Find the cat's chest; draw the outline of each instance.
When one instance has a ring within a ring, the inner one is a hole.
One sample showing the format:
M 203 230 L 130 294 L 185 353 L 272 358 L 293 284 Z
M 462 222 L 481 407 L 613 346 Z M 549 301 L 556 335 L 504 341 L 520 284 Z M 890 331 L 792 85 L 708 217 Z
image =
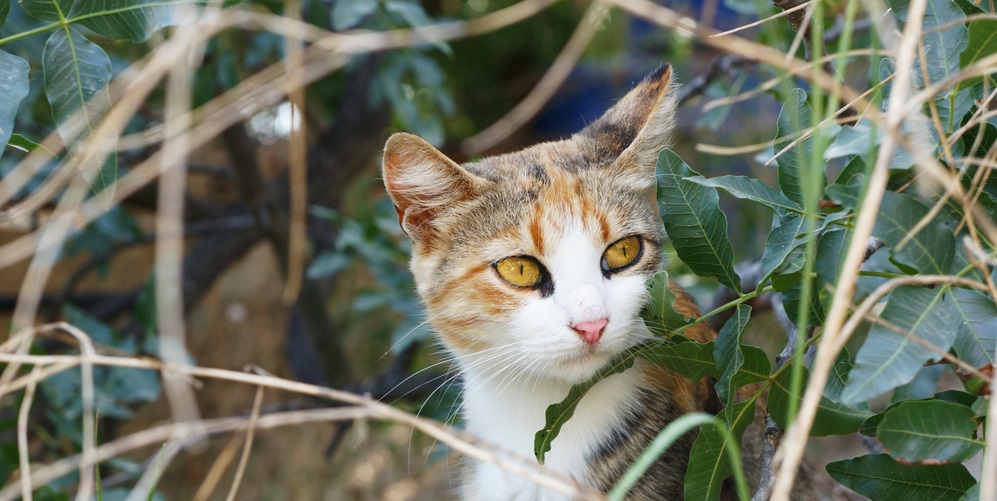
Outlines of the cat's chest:
M 465 392 L 464 415 L 469 431 L 488 442 L 527 458 L 534 457 L 534 434 L 545 425 L 545 413 L 548 406 L 563 399 L 570 389 L 570 385 L 533 380 L 512 382 L 492 375 L 470 373 L 465 375 Z M 590 477 L 590 461 L 613 433 L 623 432 L 627 416 L 634 412 L 641 380 L 640 371 L 635 368 L 601 381 L 587 393 L 560 431 L 545 459 L 546 465 L 583 482 Z M 503 472 L 492 466 L 477 464 L 464 487 L 464 499 L 480 500 L 534 499 L 539 500 L 558 500 L 563 498 L 539 488 L 531 482 Z

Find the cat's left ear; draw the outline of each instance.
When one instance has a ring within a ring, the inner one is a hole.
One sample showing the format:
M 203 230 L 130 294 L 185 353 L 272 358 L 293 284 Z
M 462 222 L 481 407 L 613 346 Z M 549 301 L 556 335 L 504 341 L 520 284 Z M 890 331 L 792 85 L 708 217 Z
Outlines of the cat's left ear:
M 575 136 L 577 141 L 604 154 L 617 156 L 610 168 L 617 170 L 620 175 L 639 187 L 648 188 L 654 185 L 655 164 L 659 153 L 669 145 L 675 123 L 677 103 L 677 86 L 673 85 L 673 71 L 669 65 L 665 65 L 649 75 L 606 113 Z
M 408 133 L 396 133 L 390 137 L 385 146 L 382 167 L 385 186 L 394 204 L 402 229 L 415 241 L 425 240 L 432 236 L 438 228 L 438 218 L 449 206 L 476 196 L 488 184 L 486 180 L 470 173 L 422 138 Z

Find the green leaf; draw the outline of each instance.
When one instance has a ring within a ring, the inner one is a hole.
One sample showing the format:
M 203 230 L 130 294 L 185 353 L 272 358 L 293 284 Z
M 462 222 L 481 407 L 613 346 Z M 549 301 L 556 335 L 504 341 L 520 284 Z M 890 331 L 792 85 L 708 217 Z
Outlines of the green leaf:
M 926 68 L 930 82 L 938 82 L 959 72 L 960 54 L 966 49 L 968 42 L 968 29 L 960 21 L 967 16 L 952 0 L 928 0 L 922 24 L 923 33 L 922 37 L 926 67 L 922 68 L 918 60 L 912 74 L 919 87 L 926 87 L 922 74 Z M 890 0 L 889 4 L 898 19 L 906 20 L 910 5 L 910 0 Z M 941 31 L 936 28 L 944 27 Z
M 768 235 L 761 260 L 761 274 L 762 278 L 759 282 L 759 288 L 787 262 L 787 258 L 797 249 L 806 243 L 804 227 L 806 221 L 805 217 L 800 216 L 791 219 L 773 228 Z
M 721 431 L 712 426 L 703 426 L 690 452 L 689 465 L 686 473 L 684 491 L 685 499 L 709 501 L 718 500 L 725 480 L 732 475 L 733 470 L 727 457 L 727 449 L 730 445 Z M 740 442 L 745 430 L 755 418 L 756 396 L 747 401 L 735 404 L 730 425 L 732 438 Z
M 711 342 L 700 344 L 680 336 L 674 338 L 666 342 L 655 342 L 640 351 L 640 356 L 653 363 L 667 368 L 695 382 L 699 381 L 704 375 L 716 378 L 720 377 L 720 373 L 715 364 L 713 356 L 715 348 L 715 343 Z
M 67 17 L 75 1 L 76 0 L 17 0 L 21 8 L 30 16 L 40 20 L 49 21 L 61 21 Z M 90 0 L 80 0 L 85 2 Z
M 810 432 L 810 436 L 845 435 L 857 432 L 865 420 L 873 415 L 868 410 L 852 408 L 829 399 L 825 397 L 821 397 L 816 417 Z M 794 400 L 798 409 L 802 400 L 800 396 L 791 394 L 791 387 L 792 371 L 786 368 L 773 380 L 769 396 L 768 405 L 769 412 L 774 421 L 785 429 L 789 426 L 788 415 L 790 404 Z M 804 367 L 801 388 L 805 388 L 809 373 Z
M 540 465 L 544 463 L 546 453 L 551 450 L 551 444 L 558 435 L 562 427 L 573 414 L 577 406 L 588 390 L 603 379 L 611 375 L 623 372 L 632 366 L 635 356 L 643 347 L 638 346 L 623 352 L 586 382 L 574 385 L 564 399 L 547 407 L 545 414 L 545 425 L 543 429 L 537 431 L 534 438 L 535 454 Z
M 891 257 L 896 261 L 921 273 L 948 274 L 955 252 L 955 240 L 951 229 L 945 223 L 944 216 L 940 216 L 921 230 L 899 250 L 895 249 L 929 211 L 928 207 L 912 196 L 887 191 L 884 195 L 880 209 L 880 215 L 873 230 L 873 235 L 883 240 L 891 250 Z M 830 197 L 847 208 L 857 210 L 859 185 L 854 183 L 846 187 L 838 185 L 829 186 L 826 191 Z
M 940 359 L 941 355 L 920 345 L 908 336 L 897 332 L 881 324 L 874 324 L 866 340 L 857 353 L 855 364 L 841 398 L 844 403 L 857 403 L 869 399 L 910 381 L 926 361 Z M 957 321 L 945 299 L 945 287 L 933 290 L 916 287 L 904 286 L 894 290 L 880 317 L 902 331 L 911 333 L 933 346 L 942 353 L 948 351 L 954 340 Z
M 977 19 L 970 22 L 968 26 L 968 41 L 966 49 L 959 55 L 959 64 L 961 68 L 965 68 L 977 61 L 997 52 L 997 20 L 993 19 Z
M 744 360 L 736 375 L 732 379 L 732 387 L 738 388 L 748 384 L 767 380 L 771 371 L 771 364 L 765 351 L 755 346 L 749 345 L 742 345 L 741 347 Z
M 79 22 L 101 36 L 119 40 L 146 41 L 152 34 L 165 27 L 174 25 L 181 20 L 175 16 L 175 9 L 180 6 L 188 5 L 192 6 L 202 2 L 191 0 L 82 0 L 76 2 L 70 14 L 72 18 L 85 18 Z
M 0 27 L 2 27 L 10 10 L 10 1 L 1 3 L 0 4 Z
M 355 0 L 353 1 L 339 1 L 334 4 L 331 14 L 331 18 L 333 30 L 340 31 L 354 27 L 377 9 L 379 3 L 378 0 Z
M 647 326 L 656 337 L 663 337 L 676 328 L 689 324 L 690 320 L 674 309 L 675 295 L 671 289 L 671 285 L 666 271 L 662 271 L 652 277 L 646 284 L 650 298 L 644 307 L 641 314 Z
M 827 382 L 824 391 L 824 396 L 832 400 L 836 401 L 840 399 L 840 395 L 847 383 L 847 376 L 853 367 L 848 349 L 843 347 L 841 351 L 836 358 L 829 373 Z
M 786 196 L 759 180 L 742 176 L 721 176 L 713 178 L 695 177 L 686 178 L 690 181 L 706 186 L 723 189 L 737 198 L 749 200 L 759 203 L 771 209 L 779 216 L 780 220 L 784 220 L 795 214 L 800 214 L 804 211 L 798 204 L 790 200 Z
M 36 149 L 41 149 L 52 158 L 59 158 L 55 154 L 40 144 L 20 134 L 11 134 L 9 141 L 7 144 L 10 147 L 26 152 L 30 152 Z
M 341 251 L 333 250 L 318 255 L 309 265 L 307 269 L 307 277 L 310 279 L 318 279 L 331 276 L 335 274 L 354 261 Z
M 960 127 L 964 116 L 974 107 L 974 89 L 964 82 L 938 94 L 935 99 L 935 102 L 941 124 L 946 132 L 951 132 Z M 956 148 L 962 143 L 956 143 Z
M 6 146 L 11 139 L 16 113 L 20 103 L 27 95 L 29 91 L 28 73 L 30 68 L 28 62 L 21 58 L 0 50 L 0 158 Z
M 65 141 L 69 143 L 70 139 L 63 131 L 63 127 L 78 109 L 84 108 L 83 120 L 85 128 L 79 139 L 89 138 L 97 123 L 110 107 L 110 96 L 106 86 L 112 77 L 110 61 L 103 49 L 88 40 L 74 28 L 67 27 L 53 32 L 46 42 L 42 60 L 46 94 L 56 122 Z M 93 187 L 95 191 L 113 184 L 117 175 L 116 155 L 112 152 L 105 163 L 99 170 L 99 178 Z M 91 166 L 81 166 L 86 173 Z
M 851 155 L 865 156 L 877 148 L 881 140 L 878 128 L 870 120 L 862 120 L 851 126 L 842 126 L 833 142 L 828 146 L 824 153 L 824 159 L 828 160 Z
M 95 409 L 101 417 L 109 417 L 125 419 L 134 415 L 129 405 L 152 402 L 160 397 L 160 387 L 157 372 L 152 370 L 118 367 L 94 367 L 93 373 L 95 390 Z M 54 411 L 62 418 L 76 421 L 82 414 L 82 403 L 80 396 L 82 385 L 81 372 L 77 370 L 68 370 L 55 375 L 40 384 Z M 129 338 L 121 339 L 111 327 L 74 306 L 66 306 L 63 312 L 67 321 L 87 333 L 96 345 L 112 347 L 119 351 L 131 354 L 136 352 L 136 340 Z
M 861 156 L 855 156 L 847 163 L 845 167 L 837 177 L 835 180 L 834 184 L 839 185 L 846 185 L 857 175 L 863 175 L 866 171 L 866 165 Z
M 976 481 L 962 464 L 938 465 L 908 465 L 897 461 L 884 454 L 871 454 L 852 459 L 830 463 L 826 466 L 826 470 L 835 480 L 858 493 L 868 497 L 873 501 L 885 500 L 910 500 L 957 501 Z
M 977 401 L 977 397 L 965 392 L 953 390 L 947 390 L 936 394 L 931 398 L 917 399 L 921 401 L 930 400 L 939 400 L 953 403 L 970 408 Z M 878 433 L 878 428 L 886 413 L 903 403 L 911 400 L 894 402 L 881 412 L 870 417 L 863 422 L 861 426 L 861 433 L 866 436 L 875 437 Z
M 951 303 L 953 312 L 959 320 L 958 331 L 952 347 L 960 359 L 974 367 L 980 368 L 995 363 L 995 346 L 997 346 L 997 307 L 990 297 L 976 291 L 961 289 L 951 289 L 947 298 Z
M 928 83 L 939 82 L 956 74 L 960 68 L 961 54 L 967 50 L 969 37 L 968 29 L 962 21 L 967 16 L 956 3 L 950 0 L 928 0 L 922 24 L 923 57 L 926 63 L 925 67 L 921 66 L 920 60 L 916 60 L 913 75 L 919 88 L 927 87 Z M 960 126 L 962 118 L 973 105 L 973 97 L 966 87 L 968 82 L 939 93 L 934 99 L 944 128 L 948 133 Z M 890 4 L 899 19 L 905 20 L 909 9 L 909 0 L 891 0 Z M 924 81 L 926 72 L 928 81 Z
M 886 412 L 878 428 L 878 438 L 893 458 L 906 462 L 916 462 L 935 461 L 956 463 L 963 462 L 976 454 L 982 447 L 982 442 L 973 439 L 978 426 L 974 418 L 974 413 L 969 407 L 939 400 L 924 400 L 922 401 L 906 401 Z
M 953 370 L 946 364 L 944 365 L 939 364 L 921 367 L 911 381 L 895 388 L 890 396 L 890 403 L 897 403 L 903 401 L 925 399 L 932 397 L 935 393 L 939 380 L 943 374 Z
M 744 329 L 748 322 L 751 312 L 751 307 L 745 304 L 741 304 L 736 308 L 734 316 L 727 321 L 718 334 L 714 350 L 714 356 L 717 367 L 721 372 L 722 376 L 715 386 L 720 398 L 725 404 L 728 411 L 732 413 L 734 400 L 736 396 L 736 388 L 734 378 L 741 369 L 744 363 L 744 357 L 741 347 L 741 340 Z M 729 414 L 726 420 L 730 423 Z
M 698 275 L 713 278 L 740 293 L 740 279 L 735 273 L 733 267 L 733 250 L 727 235 L 727 221 L 719 206 L 719 197 L 716 190 L 690 181 L 686 178 L 699 175 L 693 171 L 671 150 L 666 149 L 660 153 L 657 164 L 657 171 L 659 208 L 667 233 L 673 244 L 680 259 Z
M 852 231 L 846 228 L 833 228 L 828 230 L 823 234 L 818 242 L 814 267 L 816 274 L 816 279 L 814 285 L 817 296 L 823 306 L 829 307 L 833 294 L 829 288 L 836 284 L 839 271 L 844 261 L 848 246 L 850 242 Z
M 813 141 L 811 137 L 794 146 L 777 159 L 779 185 L 783 193 L 791 200 L 802 206 L 804 205 L 804 192 L 801 179 L 801 173 L 803 169 L 811 168 Z M 802 89 L 794 89 L 788 97 L 778 117 L 775 150 L 780 151 L 804 133 L 809 130 L 812 125 L 812 111 L 807 101 L 807 94 Z M 823 190 L 823 177 L 820 189 Z
M 976 483 L 966 491 L 964 495 L 960 499 L 960 501 L 979 501 L 981 494 L 981 483 Z

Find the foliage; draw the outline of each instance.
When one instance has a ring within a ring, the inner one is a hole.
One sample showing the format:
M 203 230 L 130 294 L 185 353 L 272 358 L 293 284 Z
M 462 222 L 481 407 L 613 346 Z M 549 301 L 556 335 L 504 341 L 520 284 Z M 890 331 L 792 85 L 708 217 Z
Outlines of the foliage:
M 942 188 L 930 184 L 911 189 L 913 161 L 908 148 L 890 162 L 889 189 L 884 195 L 871 233 L 886 245 L 878 253 L 890 259 L 871 259 L 861 270 L 860 284 L 927 275 L 951 276 L 953 281 L 894 287 L 880 298 L 867 336 L 838 357 L 810 432 L 813 436 L 862 433 L 877 438 L 887 451 L 827 465 L 828 472 L 842 484 L 874 499 L 959 499 L 979 486 L 962 463 L 982 451 L 986 411 L 975 396 L 987 394 L 969 371 L 992 374 L 997 312 L 991 284 L 997 245 L 973 220 L 997 217 L 992 201 L 997 185 L 975 161 L 991 161 L 994 136 L 976 136 L 967 143 L 967 130 L 990 131 L 994 126 L 976 105 L 996 83 L 990 74 L 981 79 L 956 79 L 960 72 L 994 50 L 993 22 L 989 19 L 960 22 L 976 8 L 949 0 L 929 0 L 924 23 L 925 68 L 915 65 L 913 72 L 918 87 L 943 81 L 947 83 L 917 117 L 910 118 L 906 138 L 939 158 L 966 192 L 979 194 L 980 204 L 943 197 Z M 664 151 L 658 161 L 659 203 L 666 230 L 679 259 L 694 273 L 734 289 L 740 298 L 704 316 L 710 317 L 730 308 L 733 312 L 711 350 L 676 335 L 687 326 L 668 316 L 660 291 L 654 295 L 644 319 L 660 339 L 662 356 L 646 357 L 695 381 L 706 375 L 717 379 L 716 390 L 725 404 L 724 418 L 736 434 L 754 419 L 758 394 L 768 391 L 767 410 L 776 423 L 787 428 L 795 417 L 809 374 L 799 354 L 819 343 L 824 322 L 869 184 L 884 123 L 867 120 L 842 126 L 823 120 L 837 110 L 834 99 L 820 89 L 783 89 L 775 93 L 783 103 L 774 138 L 778 176 L 777 188 L 746 176 L 701 177 L 671 151 Z M 740 334 L 753 310 L 745 304 L 759 292 L 779 290 L 798 329 L 813 335 L 786 365 L 760 367 L 756 378 L 731 378 L 746 365 L 748 346 Z M 773 210 L 772 229 L 760 253 L 761 277 L 753 294 L 740 291 L 744 280 L 735 274 L 726 217 L 718 205 L 718 187 L 741 200 Z M 723 438 L 704 426 L 694 446 L 687 479 L 687 499 L 712 499 L 730 471 L 723 457 Z M 964 384 L 957 393 L 936 386 L 939 372 L 931 364 L 955 361 Z M 927 378 L 928 400 L 906 392 L 908 384 L 918 378 Z M 909 6 L 904 2 L 891 2 L 899 22 L 903 22 Z M 885 85 L 887 74 L 872 74 L 868 86 Z M 847 166 L 830 185 L 838 165 L 831 159 L 842 159 Z M 880 412 L 882 397 L 893 394 L 892 405 Z M 749 382 L 762 382 L 748 393 L 736 391 Z M 656 277 L 648 287 L 657 292 L 663 279 Z M 813 301 L 802 301 L 803 290 L 812 290 Z M 972 279 L 974 286 L 954 281 L 958 276 Z M 815 281 L 810 289 L 801 288 L 807 280 Z
M 694 381 L 711 380 L 724 409 L 699 431 L 686 477 L 687 499 L 716 499 L 726 478 L 741 474 L 731 452 L 761 410 L 785 430 L 795 424 L 808 382 L 819 375 L 810 360 L 818 356 L 850 247 L 855 245 L 858 216 L 869 209 L 869 186 L 879 173 L 888 179 L 870 234 L 885 245 L 863 263 L 852 302 L 871 301 L 846 313 L 863 332 L 837 354 L 819 399 L 811 436 L 863 434 L 880 442 L 884 451 L 826 465 L 827 472 L 843 485 L 873 499 L 974 499 L 980 488 L 966 461 L 986 450 L 987 394 L 997 347 L 997 304 L 993 287 L 996 257 L 997 177 L 992 175 L 997 123 L 991 114 L 997 25 L 988 9 L 960 0 L 929 0 L 911 76 L 916 90 L 933 89 L 897 126 L 904 139 L 890 159 L 877 158 L 879 147 L 892 136 L 886 116 L 898 63 L 880 55 L 844 54 L 852 47 L 884 49 L 880 34 L 855 33 L 857 2 L 815 3 L 808 53 L 824 53 L 822 27 L 842 19 L 842 30 L 826 47 L 842 81 L 859 90 L 873 90 L 859 121 L 837 112 L 851 97 L 764 66 L 713 81 L 704 93 L 713 99 L 757 84 L 757 78 L 777 78 L 763 99 L 778 106 L 778 116 L 754 115 L 739 140 L 761 130 L 775 130 L 760 158 L 775 168 L 748 176 L 736 165 L 715 176 L 704 160 L 686 163 L 692 150 L 662 151 L 657 164 L 659 210 L 677 259 L 669 264 L 672 278 L 685 270 L 701 278 L 694 291 L 731 289 L 734 300 L 695 319 L 676 313 L 667 271 L 648 282 L 648 305 L 642 314 L 655 339 L 629 350 L 547 410 L 545 427 L 535 433 L 535 454 L 541 463 L 587 389 L 605 377 L 628 369 L 639 356 Z M 112 82 L 141 64 L 185 18 L 208 7 L 258 13 L 279 13 L 285 4 L 274 0 L 210 2 L 195 0 L 0 0 L 0 174 L 11 175 L 0 188 L 0 223 L 8 206 L 39 196 L 55 204 L 72 198 L 63 184 L 50 190 L 48 182 L 63 175 L 85 179 L 91 197 L 112 198 L 117 181 L 153 154 L 142 147 L 120 147 L 121 136 L 94 136 L 120 95 Z M 530 80 L 551 62 L 577 22 L 578 5 L 560 1 L 540 16 L 455 47 L 441 40 L 379 51 L 361 101 L 342 102 L 352 81 L 338 73 L 318 80 L 294 113 L 318 139 L 351 109 L 388 108 L 387 127 L 410 130 L 443 147 L 491 123 L 520 99 L 509 81 Z M 305 280 L 311 291 L 337 290 L 336 279 L 349 272 L 348 314 L 379 326 L 365 335 L 378 352 L 406 353 L 430 334 L 406 266 L 409 248 L 387 199 L 370 200 L 371 185 L 330 176 L 326 189 L 351 202 L 311 206 L 309 223 L 330 231 L 309 236 Z M 336 32 L 383 32 L 475 17 L 513 2 L 340 1 L 302 0 L 303 21 Z M 255 29 L 217 33 L 206 45 L 193 78 L 192 101 L 198 112 L 287 55 L 281 34 Z M 52 314 L 87 332 L 101 353 L 157 357 L 155 276 L 144 276 L 126 315 L 101 316 L 67 300 L 74 290 L 68 286 Z M 31 425 L 45 461 L 83 449 L 80 369 L 69 369 L 41 381 Z M 80 270 L 105 272 L 116 251 L 156 239 L 134 206 L 114 205 L 60 243 L 63 257 L 92 260 Z M 120 367 L 95 367 L 96 411 L 103 426 L 124 423 L 162 394 L 158 373 Z M 764 309 L 749 303 L 764 298 L 784 305 L 796 344 L 773 364 L 767 351 L 750 344 L 752 325 Z M 148 95 L 121 134 L 155 134 L 165 118 L 163 84 Z M 287 137 L 273 123 L 285 102 L 275 102 L 248 120 L 254 148 Z M 613 42 L 595 44 L 600 55 L 640 50 L 615 12 L 600 34 Z M 283 227 L 264 227 L 274 216 L 244 192 L 237 208 L 277 245 Z M 776 19 L 754 36 L 767 45 L 788 52 L 794 31 Z M 682 332 L 712 318 L 728 318 L 713 342 L 697 343 Z M 704 111 L 699 121 L 715 129 L 738 120 L 729 102 Z M 0 478 L 15 478 L 18 450 L 13 440 L 0 444 Z M 71 475 L 37 491 L 38 498 L 62 499 L 80 477 Z M 766 3 L 728 0 L 727 7 L 751 16 L 766 17 L 775 9 Z M 34 354 L 71 353 L 76 344 L 47 338 L 30 347 Z M 142 466 L 119 457 L 102 467 L 137 478 Z M 893 0 L 890 13 L 902 28 L 911 12 L 911 1 Z M 668 37 L 669 55 L 688 58 L 692 43 Z M 751 279 L 734 265 L 739 257 L 758 260 L 759 275 Z M 14 436 L 17 419 L 0 412 L 0 436 Z M 40 163 L 26 172 L 18 166 L 28 152 L 42 153 Z M 84 155 L 90 141 L 111 151 L 105 158 Z M 364 137 L 338 136 L 340 149 L 353 149 Z M 673 430 L 650 452 L 656 458 L 676 435 Z M 742 237 L 753 230 L 762 239 L 756 247 Z M 938 383 L 942 373 L 959 375 L 957 383 Z M 125 495 L 117 489 L 105 489 L 107 498 Z M 920 148 L 940 169 L 916 155 Z M 215 218 L 233 206 L 207 211 Z M 745 214 L 766 214 L 760 224 Z M 363 66 L 354 58 L 344 72 Z M 449 385 L 436 398 L 450 397 Z

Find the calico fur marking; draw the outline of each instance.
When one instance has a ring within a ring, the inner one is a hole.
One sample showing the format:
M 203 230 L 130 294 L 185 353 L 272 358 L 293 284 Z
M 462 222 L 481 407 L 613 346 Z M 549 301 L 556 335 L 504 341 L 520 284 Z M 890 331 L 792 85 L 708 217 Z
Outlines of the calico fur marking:
M 654 198 L 656 154 L 667 144 L 674 121 L 675 95 L 669 66 L 650 75 L 594 123 L 567 140 L 543 144 L 459 166 L 423 140 L 410 134 L 396 134 L 387 142 L 383 166 L 385 183 L 397 210 L 401 226 L 413 240 L 412 268 L 420 295 L 443 342 L 459 361 L 465 385 L 464 413 L 469 432 L 524 456 L 532 455 L 534 432 L 544 426 L 546 407 L 564 397 L 572 385 L 586 380 L 617 354 L 651 336 L 638 313 L 647 299 L 644 281 L 660 270 L 662 229 Z M 631 369 L 599 381 L 579 403 L 573 418 L 564 425 L 545 463 L 591 486 L 608 489 L 664 425 L 688 411 L 711 409 L 711 392 L 706 381 L 694 384 L 666 370 L 638 361 Z M 561 499 L 528 482 L 486 465 L 471 465 L 462 492 L 466 499 Z M 641 499 L 673 499 L 679 493 L 693 434 L 688 435 L 635 489 Z M 528 259 L 548 275 L 534 287 L 517 286 L 498 274 L 496 264 L 512 257 Z M 607 261 L 609 248 L 626 240 L 626 254 Z M 678 293 L 689 315 L 699 312 L 688 297 Z M 689 334 L 698 340 L 713 336 L 706 327 Z

